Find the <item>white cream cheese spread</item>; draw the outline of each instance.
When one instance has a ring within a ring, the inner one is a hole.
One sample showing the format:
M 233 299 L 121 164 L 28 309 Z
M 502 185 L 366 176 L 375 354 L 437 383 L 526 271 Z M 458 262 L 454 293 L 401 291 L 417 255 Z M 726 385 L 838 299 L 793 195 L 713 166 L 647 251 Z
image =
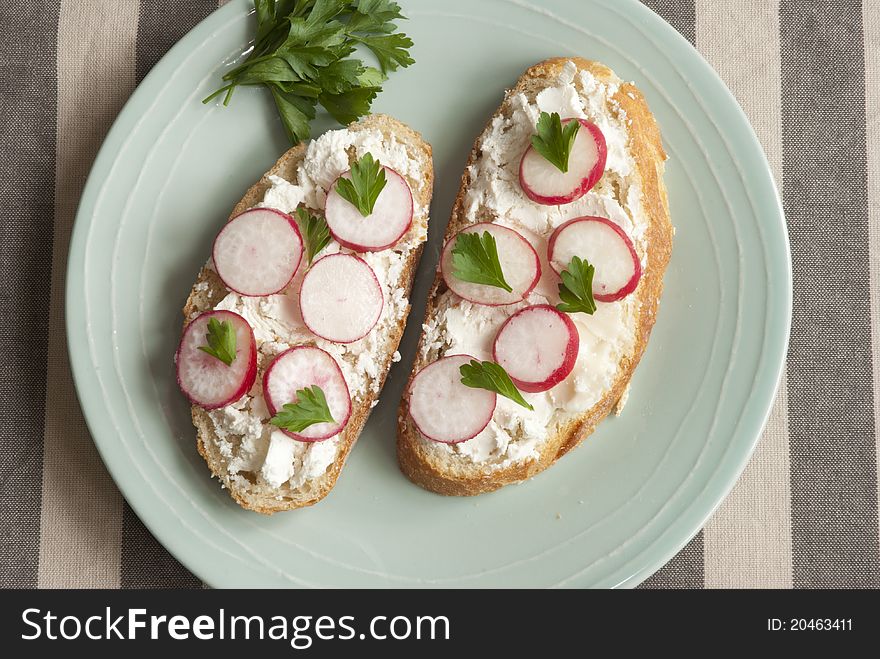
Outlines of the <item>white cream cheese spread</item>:
M 304 325 L 299 311 L 298 294 L 307 266 L 305 256 L 291 284 L 279 294 L 262 297 L 246 297 L 230 291 L 214 308 L 232 311 L 244 317 L 251 326 L 257 343 L 260 374 L 275 355 L 297 344 L 313 343 L 333 356 L 341 368 L 355 407 L 371 392 L 378 392 L 388 336 L 408 312 L 408 301 L 400 285 L 403 269 L 409 256 L 426 239 L 428 208 L 415 206 L 412 225 L 407 233 L 392 247 L 383 251 L 357 254 L 373 268 L 382 289 L 384 306 L 377 324 L 364 338 L 349 344 L 332 343 L 316 336 Z M 231 478 L 244 479 L 242 472 L 247 472 L 274 489 L 287 484 L 296 489 L 323 475 L 336 459 L 340 444 L 339 436 L 318 442 L 303 442 L 292 439 L 267 422 L 270 417 L 262 393 L 262 383 L 259 377 L 249 393 L 232 405 L 208 412 Z M 323 208 L 328 189 L 340 174 L 349 169 L 349 151 L 359 158 L 368 152 L 382 163 L 404 176 L 415 193 L 422 180 L 425 163 L 410 157 L 405 146 L 392 137 L 386 139 L 379 130 L 339 130 L 326 133 L 309 144 L 304 160 L 298 168 L 295 182 L 276 176 L 270 177 L 271 185 L 259 206 L 270 207 L 292 214 L 301 203 L 314 210 Z M 315 258 L 340 251 L 351 252 L 332 240 Z
M 492 343 L 502 323 L 516 311 L 532 304 L 559 304 L 558 278 L 547 263 L 547 242 L 554 229 L 570 219 L 587 215 L 603 216 L 619 224 L 632 239 L 644 267 L 648 257 L 646 234 L 648 223 L 642 204 L 640 179 L 630 147 L 628 118 L 613 98 L 619 87 L 619 81 L 606 84 L 568 61 L 555 84 L 539 92 L 533 100 L 521 93 L 511 94 L 506 101 L 510 111 L 495 117 L 479 139 L 480 155 L 469 169 L 470 185 L 464 202 L 467 221 L 493 221 L 518 231 L 532 244 L 541 259 L 542 278 L 527 299 L 515 305 L 492 307 L 471 303 L 448 291 L 442 294 L 436 315 L 424 327 L 423 357 L 431 361 L 445 354 L 467 353 L 481 360 L 492 360 Z M 493 469 L 537 458 L 542 443 L 557 427 L 596 404 L 612 384 L 621 359 L 634 351 L 640 303 L 634 294 L 619 301 L 610 303 L 598 302 L 595 315 L 575 314 L 571 317 L 579 331 L 580 347 L 574 371 L 562 382 L 546 392 L 522 395 L 535 408 L 532 412 L 499 395 L 491 423 L 473 439 L 453 445 L 421 439 L 431 451 L 452 452 Z M 567 205 L 548 206 L 535 203 L 525 196 L 519 184 L 519 166 L 541 111 L 590 120 L 601 129 L 607 144 L 606 170 L 599 184 L 580 199 Z

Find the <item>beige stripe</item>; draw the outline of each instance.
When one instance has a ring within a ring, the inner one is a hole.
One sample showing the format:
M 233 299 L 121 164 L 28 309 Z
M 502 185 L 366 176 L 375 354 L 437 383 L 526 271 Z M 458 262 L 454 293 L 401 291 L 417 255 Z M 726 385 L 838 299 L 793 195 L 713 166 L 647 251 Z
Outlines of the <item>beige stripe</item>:
M 122 521 L 122 499 L 100 459 L 85 426 L 70 377 L 65 344 L 64 319 L 64 284 L 68 245 L 78 199 L 91 164 L 110 124 L 135 86 L 135 55 L 139 3 L 135 0 L 65 0 L 61 4 L 58 35 L 58 87 L 55 216 L 50 306 L 46 412 L 44 444 L 40 556 L 38 579 L 39 587 L 118 587 Z
M 705 586 L 733 588 L 764 587 L 790 588 L 792 584 L 789 464 L 789 441 L 787 429 L 786 381 L 784 376 L 770 419 L 755 454 L 735 488 L 706 526 L 704 533 Z M 698 48 L 732 90 L 750 119 L 765 150 L 778 186 L 782 181 L 782 144 L 780 91 L 781 67 L 778 13 L 778 0 L 744 0 L 734 3 L 720 3 L 713 0 L 698 0 L 696 4 L 696 40 Z
M 867 136 L 867 170 L 869 225 L 870 304 L 872 323 L 872 345 L 873 395 L 875 428 L 880 428 L 880 88 L 880 7 L 875 0 L 863 0 L 864 59 L 866 64 L 865 77 L 865 93 Z M 878 468 L 880 466 L 880 439 L 876 443 Z M 880 474 L 878 474 L 878 498 L 880 498 Z

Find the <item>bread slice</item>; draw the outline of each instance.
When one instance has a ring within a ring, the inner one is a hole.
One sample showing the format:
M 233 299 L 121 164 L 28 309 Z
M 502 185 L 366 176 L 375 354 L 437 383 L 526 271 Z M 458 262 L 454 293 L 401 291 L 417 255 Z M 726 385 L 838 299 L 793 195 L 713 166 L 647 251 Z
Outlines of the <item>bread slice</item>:
M 375 337 L 378 367 L 374 377 L 369 377 L 364 395 L 353 395 L 351 417 L 337 440 L 332 439 L 309 446 L 297 441 L 298 449 L 319 450 L 336 447 L 332 462 L 323 474 L 296 484 L 289 481 L 275 488 L 262 477 L 258 467 L 237 471 L 229 468 L 242 450 L 242 436 L 219 435 L 215 416 L 195 405 L 191 409 L 192 421 L 197 430 L 197 447 L 211 471 L 243 508 L 267 514 L 313 505 L 327 495 L 335 484 L 350 451 L 361 432 L 381 389 L 402 335 L 409 310 L 408 296 L 427 232 L 428 211 L 433 189 L 432 149 L 421 135 L 396 119 L 383 115 L 371 115 L 348 127 L 350 131 L 380 131 L 383 141 L 403 149 L 409 159 L 417 164 L 416 171 L 404 174 L 413 194 L 415 214 L 410 232 L 393 248 L 402 257 L 402 264 L 398 264 L 399 278 L 388 287 L 403 292 L 399 317 L 391 319 L 382 336 Z M 259 204 L 272 186 L 271 176 L 296 183 L 299 169 L 307 155 L 307 144 L 301 144 L 286 152 L 262 178 L 248 190 L 232 211 L 230 218 Z M 209 263 L 200 272 L 183 310 L 186 323 L 201 312 L 212 309 L 230 293 Z M 272 357 L 258 351 L 259 368 L 256 388 L 261 386 L 263 371 Z M 288 345 L 321 343 L 318 339 L 304 340 L 300 337 L 287 341 Z M 402 243 L 414 246 L 404 253 L 397 249 Z M 348 160 L 355 158 L 354 150 L 348 149 Z M 379 332 L 381 320 L 371 333 Z M 387 298 L 383 317 L 390 307 Z M 264 411 L 263 432 L 267 432 Z M 304 260 L 299 271 L 306 269 Z
M 573 410 L 554 409 L 547 422 L 536 429 L 534 423 L 512 421 L 503 429 L 510 441 L 502 455 L 476 459 L 463 450 L 474 439 L 452 447 L 422 438 L 409 417 L 406 397 L 400 404 L 397 452 L 401 469 L 415 484 L 444 495 L 475 495 L 535 476 L 580 443 L 613 408 L 623 406 L 629 382 L 646 346 L 656 317 L 663 275 L 671 254 L 673 231 L 663 179 L 665 155 L 658 126 L 641 93 L 633 84 L 620 81 L 610 69 L 599 63 L 578 58 L 555 58 L 534 65 L 523 74 L 473 146 L 446 232 L 446 239 L 476 221 L 497 221 L 502 213 L 487 203 L 485 173 L 492 170 L 486 140 L 502 140 L 512 129 L 515 113 L 526 102 L 534 107 L 541 91 L 557 85 L 564 76 L 571 76 L 587 116 L 595 122 L 615 122 L 626 144 L 610 145 L 607 171 L 595 190 L 586 195 L 603 194 L 618 204 L 634 223 L 640 219 L 638 249 L 643 261 L 643 276 L 626 309 L 631 313 L 631 335 L 627 349 L 615 357 L 607 383 L 592 398 L 592 404 Z M 438 271 L 430 296 L 413 374 L 445 353 L 470 351 L 444 344 L 443 336 L 448 336 L 451 310 L 461 311 L 467 303 L 448 291 Z M 501 179 L 514 180 L 517 161 L 499 165 Z M 624 175 L 611 169 L 614 158 L 635 164 Z M 522 306 L 501 307 L 502 320 Z M 521 149 L 528 145 L 528 135 L 521 134 Z M 521 418 L 530 413 L 518 408 Z M 584 317 L 587 328 L 593 317 Z M 601 214 L 582 212 L 569 215 Z M 493 425 L 500 415 L 497 408 Z M 499 406 L 507 400 L 499 397 Z

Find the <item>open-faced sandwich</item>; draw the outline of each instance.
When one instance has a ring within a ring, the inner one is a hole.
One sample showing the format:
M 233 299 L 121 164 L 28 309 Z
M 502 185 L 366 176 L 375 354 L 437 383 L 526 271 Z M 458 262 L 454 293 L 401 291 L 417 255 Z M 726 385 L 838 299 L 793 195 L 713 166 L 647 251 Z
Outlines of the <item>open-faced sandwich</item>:
M 621 408 L 655 320 L 673 236 L 663 179 L 665 156 L 658 127 L 639 90 L 599 63 L 576 58 L 551 59 L 527 69 L 474 144 L 451 216 L 412 374 L 399 414 L 398 457 L 403 472 L 418 485 L 448 495 L 477 495 L 536 475 L 577 444 L 614 408 Z
M 415 131 L 388 116 L 372 115 L 342 130 L 333 131 L 287 152 L 261 180 L 248 190 L 216 237 L 211 258 L 199 274 L 183 310 L 185 326 L 176 357 L 178 385 L 191 402 L 199 452 L 235 500 L 245 508 L 268 514 L 314 504 L 330 492 L 374 404 L 392 362 L 399 359 L 397 349 L 410 307 L 408 296 L 426 235 L 433 182 L 432 148 Z

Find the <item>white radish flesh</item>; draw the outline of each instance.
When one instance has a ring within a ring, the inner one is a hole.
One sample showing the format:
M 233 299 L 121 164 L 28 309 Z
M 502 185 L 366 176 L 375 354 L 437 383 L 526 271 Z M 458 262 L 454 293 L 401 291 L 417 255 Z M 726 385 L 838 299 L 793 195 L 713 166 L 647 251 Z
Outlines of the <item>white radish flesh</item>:
M 446 284 L 455 293 L 461 297 L 475 303 L 491 306 L 500 306 L 520 302 L 532 291 L 540 279 L 541 273 L 540 259 L 531 244 L 515 230 L 493 223 L 478 223 L 463 229 L 460 233 L 481 233 L 488 232 L 495 239 L 499 260 L 504 278 L 513 291 L 509 292 L 502 288 L 463 281 L 456 276 L 453 261 L 453 253 L 459 233 L 446 242 L 441 259 L 441 273 Z
M 494 412 L 497 398 L 495 393 L 487 390 L 468 387 L 461 383 L 460 366 L 468 363 L 474 358 L 467 355 L 454 355 L 445 357 L 426 366 L 413 379 L 409 389 L 409 414 L 422 435 L 431 440 L 446 443 L 457 443 L 473 438 L 487 426 Z
M 288 285 L 299 267 L 303 250 L 302 238 L 295 221 L 289 216 L 275 209 L 255 208 L 244 212 L 228 222 L 216 237 L 213 248 L 214 267 L 227 288 L 245 296 L 264 296 L 278 293 Z
M 593 293 L 596 300 L 604 302 L 612 302 L 627 296 L 635 290 L 641 277 L 641 263 L 632 241 L 621 227 L 607 218 L 591 216 L 570 220 L 556 229 L 548 242 L 548 261 L 557 274 L 568 268 L 573 257 L 578 256 L 594 266 Z
M 271 363 L 264 374 L 263 385 L 265 397 L 270 414 L 274 416 L 286 403 L 295 403 L 297 391 L 316 385 L 322 390 L 334 423 L 323 422 L 312 425 L 297 433 L 282 429 L 286 434 L 301 441 L 319 441 L 327 439 L 340 433 L 349 419 L 351 408 L 350 394 L 344 377 L 337 363 L 327 352 L 312 346 L 298 346 L 279 354 Z
M 595 124 L 583 119 L 568 119 L 563 121 L 563 125 L 573 121 L 579 121 L 581 125 L 570 153 L 567 172 L 564 173 L 531 146 L 526 150 L 521 161 L 519 174 L 521 187 L 527 196 L 537 203 L 547 205 L 558 205 L 570 203 L 578 199 L 596 185 L 604 171 L 607 153 L 607 147 L 602 132 Z
M 522 391 L 532 393 L 546 391 L 565 379 L 574 368 L 579 348 L 579 336 L 576 326 L 567 315 L 548 305 L 537 305 L 522 309 L 507 320 L 497 334 L 493 349 L 493 359 L 505 369 L 513 382 Z
M 325 217 L 332 236 L 340 245 L 359 252 L 378 251 L 391 247 L 405 234 L 411 225 L 413 214 L 413 200 L 411 191 L 405 179 L 392 169 L 385 167 L 386 184 L 378 196 L 370 216 L 363 216 L 358 208 L 338 194 L 336 182 L 332 185 L 325 202 Z M 351 179 L 351 171 L 341 174 L 341 178 Z
M 340 343 L 350 343 L 365 337 L 375 325 L 382 312 L 384 301 L 381 287 L 372 268 L 361 259 L 350 254 L 339 253 L 326 256 L 315 262 L 304 277 L 300 292 L 300 310 L 304 322 L 313 333 L 327 340 Z
M 257 371 L 256 345 L 252 329 L 244 318 L 230 311 L 214 311 L 201 314 L 189 323 L 184 330 L 175 356 L 177 381 L 182 392 L 194 404 L 206 409 L 215 409 L 234 403 L 249 391 L 255 380 Z M 230 365 L 198 348 L 207 345 L 208 322 L 213 318 L 220 322 L 229 322 L 235 331 L 236 339 L 236 357 Z

